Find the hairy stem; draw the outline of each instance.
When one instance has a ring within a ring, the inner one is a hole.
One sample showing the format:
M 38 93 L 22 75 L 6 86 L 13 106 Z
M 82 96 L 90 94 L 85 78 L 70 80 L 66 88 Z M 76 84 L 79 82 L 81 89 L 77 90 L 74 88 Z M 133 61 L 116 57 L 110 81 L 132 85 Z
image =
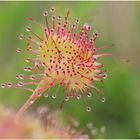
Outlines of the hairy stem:
M 42 80 L 36 89 L 33 93 L 24 104 L 19 110 L 17 113 L 17 116 L 21 116 L 35 101 L 41 96 L 46 89 L 48 89 L 48 85 L 47 87 L 45 81 Z

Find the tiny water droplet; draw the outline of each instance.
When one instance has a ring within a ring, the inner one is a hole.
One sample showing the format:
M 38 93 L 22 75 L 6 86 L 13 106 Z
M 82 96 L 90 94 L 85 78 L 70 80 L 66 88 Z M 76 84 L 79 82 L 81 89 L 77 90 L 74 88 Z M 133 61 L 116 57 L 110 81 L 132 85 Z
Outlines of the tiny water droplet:
M 24 75 L 22 74 L 20 74 L 19 77 L 19 79 L 24 79 Z
M 44 97 L 47 98 L 48 97 L 48 93 L 44 93 Z
M 48 16 L 48 11 L 44 11 L 43 14 L 43 16 Z
M 80 19 L 77 19 L 76 22 L 78 25 L 80 23 Z
M 84 27 L 86 30 L 90 30 L 90 27 L 88 23 L 86 23 L 85 22 Z
M 31 31 L 31 28 L 28 26 L 26 29 L 27 32 Z
M 101 102 L 105 102 L 105 97 L 102 97 L 101 100 Z
M 16 79 L 19 79 L 19 74 L 16 74 Z
M 2 83 L 1 88 L 5 88 L 5 84 L 3 84 Z
M 107 74 L 103 74 L 103 79 L 106 79 L 107 78 Z
M 87 96 L 88 97 L 90 98 L 92 95 L 91 93 L 88 93 Z
M 72 26 L 72 29 L 76 30 L 74 29 L 76 29 L 76 25 L 74 23 Z
M 37 79 L 36 78 L 35 75 L 31 75 L 30 79 L 33 80 Z
M 65 101 L 68 101 L 69 99 L 69 97 L 67 95 L 65 98 Z
M 23 71 L 27 71 L 27 67 L 22 68 L 25 70 Z
M 77 96 L 78 101 L 81 97 L 81 95 L 79 93 Z
M 57 95 L 55 92 L 52 96 L 53 99 L 56 99 Z
M 51 7 L 50 12 L 54 12 L 55 10 L 55 8 L 53 7 Z
M 86 111 L 89 112 L 91 111 L 91 107 L 89 106 L 87 106 Z
M 25 60 L 28 64 L 30 62 L 30 58 L 26 58 Z
M 28 66 L 27 71 L 31 71 L 32 69 L 33 68 L 29 67 Z
M 18 87 L 22 87 L 23 86 L 23 82 L 18 82 L 17 85 Z
M 12 83 L 8 83 L 7 85 L 8 87 L 12 87 Z
M 22 50 L 19 48 L 17 48 L 16 51 L 18 53 L 20 53 Z
M 19 39 L 22 40 L 23 40 L 23 35 L 19 35 Z
M 61 16 L 58 16 L 57 19 L 60 20 L 61 20 Z
M 39 98 L 41 96 L 41 92 L 38 92 L 36 93 Z

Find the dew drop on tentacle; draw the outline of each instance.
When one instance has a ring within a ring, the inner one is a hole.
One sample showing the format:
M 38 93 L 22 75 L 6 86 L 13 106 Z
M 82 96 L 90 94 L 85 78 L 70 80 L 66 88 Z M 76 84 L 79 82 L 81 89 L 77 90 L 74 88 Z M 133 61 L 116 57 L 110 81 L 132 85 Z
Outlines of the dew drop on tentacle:
M 105 100 L 105 97 L 101 97 L 100 101 L 101 99 L 101 102 L 105 102 L 106 98 Z
M 49 96 L 48 93 L 44 93 L 44 97 L 47 98 Z
M 77 19 L 76 22 L 78 25 L 80 23 L 80 19 Z
M 48 11 L 44 11 L 43 14 L 43 16 L 46 16 L 44 17 L 48 16 Z
M 28 64 L 31 60 L 30 58 L 26 58 L 25 60 Z
M 26 27 L 26 31 L 29 32 L 31 31 L 31 29 L 28 25 L 28 27 Z
M 91 111 L 91 107 L 89 106 L 87 106 L 86 109 L 87 112 L 90 112 Z
M 23 40 L 24 36 L 23 38 L 23 35 L 19 35 L 18 38 L 21 40 Z
M 55 92 L 52 96 L 53 99 L 56 99 L 57 95 Z
M 56 16 L 52 16 L 52 21 L 56 20 Z
M 22 50 L 19 48 L 17 48 L 16 51 L 18 53 L 20 53 Z
M 23 81 L 22 83 L 21 81 L 17 83 L 18 88 L 19 87 L 22 87 L 23 85 Z
M 87 97 L 90 98 L 92 97 L 92 94 L 88 92 Z
M 53 12 L 51 13 L 55 12 L 55 7 L 51 7 L 50 10 L 50 12 Z
M 107 74 L 103 74 L 103 79 L 106 79 L 107 78 Z
M 29 71 L 29 73 L 32 69 L 32 67 L 27 66 L 29 67 L 25 66 L 23 69 L 25 70 L 23 71 Z
M 74 23 L 72 26 L 73 31 L 74 30 L 76 29 L 76 25 Z
M 32 80 L 36 80 L 36 76 L 35 75 L 31 75 L 30 78 Z
M 7 83 L 7 87 L 10 87 L 8 88 L 12 87 L 12 83 L 8 82 L 10 83 Z
M 22 74 L 20 74 L 19 76 L 19 80 L 20 78 L 21 80 L 24 79 L 24 75 Z
M 68 101 L 69 100 L 69 96 L 66 96 L 65 99 L 65 101 Z
M 88 23 L 85 23 L 83 27 L 85 28 L 83 29 L 90 30 L 90 27 Z
M 27 71 L 27 67 L 22 68 L 25 70 L 23 71 Z
M 1 84 L 1 88 L 5 88 L 6 84 Z
M 20 75 L 19 77 L 19 74 L 16 74 L 16 79 L 19 79 Z
M 81 99 L 81 94 L 78 94 L 76 97 L 78 100 Z
M 36 93 L 39 98 L 42 94 L 43 93 L 39 91 Z

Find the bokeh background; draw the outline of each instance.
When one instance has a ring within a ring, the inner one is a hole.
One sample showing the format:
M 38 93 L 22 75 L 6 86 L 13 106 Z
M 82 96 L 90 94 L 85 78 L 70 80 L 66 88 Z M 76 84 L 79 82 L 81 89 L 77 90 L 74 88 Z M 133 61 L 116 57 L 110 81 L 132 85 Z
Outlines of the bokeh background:
M 64 15 L 69 9 L 71 18 L 73 22 L 76 18 L 80 18 L 81 24 L 85 22 L 93 26 L 94 25 L 100 34 L 100 38 L 96 42 L 96 47 L 100 47 L 104 45 L 109 45 L 113 44 L 115 45 L 103 51 L 104 52 L 110 52 L 117 56 L 121 56 L 130 60 L 130 63 L 125 63 L 118 58 L 105 57 L 100 59 L 101 62 L 105 64 L 105 70 L 107 70 L 108 77 L 104 81 L 104 85 L 103 89 L 107 94 L 105 95 L 106 101 L 102 104 L 94 95 L 88 102 L 92 108 L 92 112 L 86 112 L 86 106 L 84 102 L 73 99 L 65 103 L 62 110 L 67 116 L 72 116 L 80 121 L 80 126 L 84 127 L 86 123 L 90 121 L 98 127 L 103 126 L 102 125 L 106 127 L 106 132 L 104 138 L 140 138 L 140 62 L 139 64 L 140 58 L 140 2 L 49 2 L 45 2 L 0 2 L 0 83 L 10 82 L 16 82 L 15 75 L 18 73 L 24 73 L 22 69 L 27 63 L 23 60 L 28 54 L 17 54 L 15 50 L 18 48 L 22 48 L 25 46 L 23 42 L 17 39 L 19 34 L 25 34 L 25 28 L 30 22 L 26 19 L 30 16 L 34 17 L 39 22 L 44 20 L 42 14 L 43 10 L 50 8 L 51 6 L 55 6 L 57 15 Z M 27 100 L 31 93 L 25 91 L 14 89 L 10 89 L 0 89 L 0 104 L 17 109 Z M 62 99 L 62 91 L 58 92 L 59 97 L 55 100 L 51 98 L 47 99 L 41 97 L 29 110 L 35 110 L 37 106 L 44 105 L 49 105 L 52 110 L 57 109 Z M 52 92 L 56 91 L 54 88 Z

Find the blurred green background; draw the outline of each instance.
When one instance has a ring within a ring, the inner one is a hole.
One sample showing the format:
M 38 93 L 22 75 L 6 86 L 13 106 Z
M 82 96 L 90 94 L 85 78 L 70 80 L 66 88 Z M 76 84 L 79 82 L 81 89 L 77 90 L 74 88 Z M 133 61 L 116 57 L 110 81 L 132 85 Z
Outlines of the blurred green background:
M 26 45 L 16 37 L 20 34 L 25 34 L 25 28 L 30 22 L 26 19 L 30 16 L 34 17 L 38 22 L 43 21 L 42 11 L 54 6 L 55 6 L 57 15 L 65 15 L 68 9 L 70 12 L 71 20 L 73 21 L 79 17 L 82 23 L 86 22 L 96 27 L 100 34 L 100 38 L 96 42 L 96 47 L 100 47 L 104 45 L 109 45 L 114 44 L 116 45 L 103 51 L 106 52 L 110 52 L 116 55 L 125 57 L 131 61 L 128 63 L 123 63 L 120 59 L 108 57 L 100 58 L 100 61 L 105 64 L 105 68 L 107 71 L 108 76 L 104 83 L 105 85 L 103 89 L 107 94 L 105 103 L 102 103 L 93 95 L 92 99 L 90 99 L 89 104 L 92 108 L 91 112 L 86 112 L 86 106 L 84 102 L 73 99 L 64 104 L 63 110 L 66 115 L 79 119 L 82 128 L 87 122 L 91 121 L 98 127 L 104 125 L 106 128 L 105 138 L 140 138 L 140 62 L 140 13 L 140 2 L 0 2 L 0 83 L 12 82 L 16 82 L 15 75 L 18 73 L 24 73 L 22 69 L 26 64 L 24 58 L 28 55 L 24 54 L 17 54 L 15 50 L 18 48 L 22 48 Z M 0 102 L 6 106 L 18 109 L 24 103 L 31 93 L 25 91 L 14 89 L 10 89 L 0 89 Z M 42 97 L 30 108 L 35 110 L 38 105 L 49 105 L 51 109 L 56 109 L 61 102 L 61 92 L 56 100 L 50 98 L 46 99 Z

